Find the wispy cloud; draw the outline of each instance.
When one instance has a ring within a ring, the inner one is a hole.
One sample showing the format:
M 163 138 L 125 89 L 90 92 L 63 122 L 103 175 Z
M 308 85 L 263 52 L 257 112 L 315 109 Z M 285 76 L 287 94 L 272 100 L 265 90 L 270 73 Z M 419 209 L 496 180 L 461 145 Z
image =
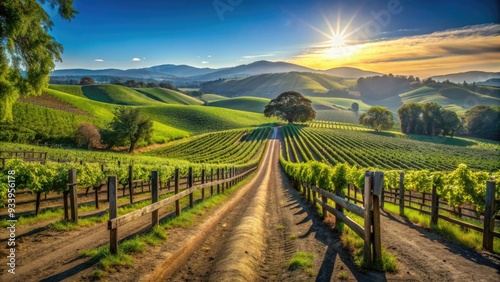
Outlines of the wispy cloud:
M 200 63 L 205 64 L 209 64 L 211 62 L 207 61 L 203 61 Z
M 135 62 L 137 62 L 141 61 L 141 59 L 136 57 L 137 58 L 132 58 L 131 60 Z
M 247 55 L 242 57 L 242 58 L 247 59 L 254 59 L 264 57 L 271 57 L 276 55 L 274 54 L 263 54 L 259 55 Z
M 325 69 L 338 66 L 352 66 L 386 73 L 390 72 L 400 74 L 413 74 L 421 76 L 428 76 L 438 73 L 472 70 L 480 68 L 487 71 L 498 71 L 500 63 L 500 24 L 487 24 L 440 31 L 428 34 L 396 38 L 362 43 L 351 46 L 347 46 L 342 49 L 323 46 L 317 46 L 309 48 L 289 61 L 317 69 Z
M 104 62 L 104 60 L 102 59 L 96 59 L 93 61 L 98 62 Z

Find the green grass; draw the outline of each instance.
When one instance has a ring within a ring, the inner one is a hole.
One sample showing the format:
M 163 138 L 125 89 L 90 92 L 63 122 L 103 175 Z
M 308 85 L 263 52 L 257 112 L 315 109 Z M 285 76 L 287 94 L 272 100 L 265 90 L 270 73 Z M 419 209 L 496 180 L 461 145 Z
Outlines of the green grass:
M 349 249 L 353 257 L 354 264 L 361 268 L 372 268 L 380 271 L 387 272 L 395 272 L 398 267 L 397 260 L 395 256 L 386 251 L 384 246 L 382 243 L 382 257 L 381 261 L 376 261 L 373 263 L 369 263 L 364 260 L 364 240 L 360 237 L 351 229 L 341 222 L 339 222 L 336 227 L 341 233 L 341 240 L 342 244 L 345 248 Z M 348 211 L 345 211 L 345 214 L 354 221 L 363 226 L 364 224 L 364 219 Z
M 421 212 L 406 208 L 404 211 L 404 216 L 414 223 L 418 223 L 424 227 L 429 228 L 435 232 L 465 246 L 479 250 L 482 250 L 483 234 L 474 230 L 467 229 L 455 224 L 448 222 L 443 219 L 439 219 L 436 225 L 430 225 L 430 216 Z M 384 209 L 392 213 L 399 214 L 399 205 L 395 205 L 386 201 L 384 204 Z M 500 238 L 494 238 L 493 249 L 494 253 L 500 254 Z M 480 226 L 477 221 L 469 220 L 462 218 L 460 220 Z M 457 217 L 449 214 L 444 215 L 458 219 Z
M 208 103 L 208 106 L 225 108 L 237 110 L 244 111 L 259 113 L 263 113 L 265 107 L 271 100 L 266 98 L 250 97 L 236 97 L 234 98 L 230 98 L 216 101 Z
M 117 85 L 113 85 L 110 84 L 106 85 L 90 85 L 82 86 L 82 91 L 85 97 L 91 100 L 107 103 L 115 104 L 120 105 L 149 105 L 160 104 L 161 102 L 155 99 L 149 97 L 131 88 L 123 86 Z
M 201 98 L 202 98 L 202 100 L 207 102 L 208 103 L 228 99 L 230 98 L 221 95 L 213 94 L 203 94 Z
M 340 271 L 337 275 L 337 279 L 342 280 L 348 280 L 349 278 L 349 273 L 345 271 Z
M 85 96 L 82 90 L 82 86 L 80 85 L 69 85 L 55 84 L 51 84 L 50 86 L 49 84 L 49 89 L 57 90 L 58 91 L 63 92 L 77 96 L 81 97 L 85 97 Z
M 197 106 L 166 105 L 164 106 L 151 106 L 142 108 L 143 111 L 157 121 L 194 134 L 238 128 L 257 126 L 264 124 L 278 122 L 276 118 L 267 118 L 262 114 L 213 107 Z
M 305 252 L 296 252 L 289 262 L 289 270 L 303 269 L 307 271 L 309 270 L 310 271 L 311 270 L 314 258 L 314 254 Z
M 178 91 L 162 88 L 136 88 L 135 90 L 143 94 L 148 97 L 158 101 L 170 104 L 193 105 L 202 105 L 204 102 L 195 98 L 179 92 Z
M 352 103 L 356 102 L 359 106 L 359 111 L 367 111 L 371 106 L 358 99 L 341 98 L 333 97 L 306 97 L 309 99 L 313 102 L 313 107 L 316 105 L 321 105 L 330 107 L 333 105 L 342 109 L 347 110 L 351 108 Z

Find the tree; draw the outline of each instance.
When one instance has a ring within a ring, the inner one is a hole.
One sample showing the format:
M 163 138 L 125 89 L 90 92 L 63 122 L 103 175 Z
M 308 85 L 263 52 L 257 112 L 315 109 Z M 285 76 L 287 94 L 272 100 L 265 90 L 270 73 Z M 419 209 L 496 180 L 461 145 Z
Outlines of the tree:
M 290 124 L 294 122 L 305 122 L 315 119 L 316 113 L 312 108 L 310 99 L 307 99 L 299 93 L 294 91 L 288 91 L 282 93 L 276 98 L 270 101 L 268 105 L 265 106 L 264 113 L 266 117 L 276 116 L 281 119 L 286 121 Z
M 358 112 L 359 110 L 359 104 L 357 102 L 353 102 L 351 106 L 351 110 L 354 112 Z
M 81 78 L 79 84 L 82 85 L 91 85 L 95 84 L 95 82 L 91 77 L 85 76 Z
M 394 117 L 392 111 L 380 106 L 375 106 L 370 108 L 367 112 L 362 114 L 359 118 L 360 124 L 373 128 L 377 131 L 384 130 L 391 128 L 394 124 Z
M 448 136 L 453 137 L 456 131 L 462 127 L 462 123 L 456 112 L 454 112 L 449 110 L 443 109 L 441 112 L 441 117 L 440 128 L 441 126 L 443 136 L 450 135 Z
M 422 123 L 423 109 L 421 105 L 416 103 L 408 103 L 410 104 L 405 104 L 400 107 L 397 112 L 401 123 L 401 132 L 406 133 L 421 133 Z
M 47 3 L 53 8 L 58 7 L 58 12 L 61 17 L 68 20 L 72 19 L 77 13 L 73 8 L 73 0 L 26 0 L 22 1 L 16 0 L 1 0 L 0 5 L 0 122 L 13 122 L 12 107 L 19 96 L 36 95 L 41 94 L 43 89 L 48 86 L 49 76 L 55 65 L 54 61 L 61 61 L 62 45 L 58 43 L 48 33 L 54 25 L 47 12 L 43 9 L 42 5 Z
M 143 140 L 148 140 L 151 138 L 153 121 L 141 114 L 139 108 L 132 108 L 121 106 L 114 109 L 114 118 L 108 126 L 117 144 L 129 144 L 129 153 L 133 152 L 137 143 Z
M 99 146 L 100 144 L 101 136 L 98 129 L 92 124 L 87 122 L 83 122 L 78 126 L 76 134 L 76 140 L 79 145 L 82 145 L 87 146 L 88 149 Z
M 423 111 L 423 117 L 422 115 L 424 126 L 425 124 L 425 134 L 429 135 L 436 134 L 436 135 L 440 133 L 442 128 L 441 129 L 440 125 L 442 118 L 441 114 L 443 109 L 440 105 L 434 102 L 429 102 L 424 104 L 422 109 Z
M 478 105 L 471 108 L 465 112 L 464 119 L 464 125 L 466 130 L 468 134 L 479 137 L 484 138 L 496 140 L 500 140 L 500 106 Z

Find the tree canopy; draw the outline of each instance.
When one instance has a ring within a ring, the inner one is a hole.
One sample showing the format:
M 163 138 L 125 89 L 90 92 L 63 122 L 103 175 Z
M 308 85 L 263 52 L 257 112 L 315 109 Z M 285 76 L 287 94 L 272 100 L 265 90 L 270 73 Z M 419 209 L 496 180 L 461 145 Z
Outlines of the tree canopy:
M 122 144 L 129 144 L 129 152 L 133 152 L 138 142 L 145 140 L 149 140 L 151 137 L 153 124 L 152 120 L 141 114 L 139 108 L 133 108 L 120 106 L 114 109 L 114 118 L 108 126 L 110 130 L 109 136 L 117 145 Z
M 62 45 L 58 43 L 47 33 L 53 28 L 53 23 L 42 5 L 48 4 L 53 8 L 58 8 L 58 12 L 61 17 L 68 20 L 72 19 L 77 13 L 73 8 L 73 0 L 1 0 L 0 5 L 0 122 L 9 122 L 13 121 L 12 106 L 20 95 L 40 94 L 43 89 L 48 86 L 49 74 L 55 66 L 54 61 L 61 61 Z
M 372 128 L 376 131 L 385 130 L 390 129 L 394 124 L 394 117 L 392 111 L 380 106 L 375 106 L 370 108 L 367 112 L 363 113 L 359 118 L 360 124 L 362 124 Z
M 294 122 L 306 122 L 311 120 L 316 117 L 316 113 L 313 109 L 311 105 L 311 101 L 299 93 L 294 91 L 288 91 L 282 93 L 276 98 L 270 101 L 268 105 L 265 107 L 264 112 L 265 116 L 268 117 L 274 116 L 286 121 L 290 124 Z
M 405 133 L 416 134 L 438 135 L 441 134 L 444 136 L 449 135 L 453 137 L 457 130 L 462 129 L 462 122 L 456 113 L 449 110 L 443 109 L 441 105 L 433 102 L 430 102 L 422 104 L 413 103 L 405 104 L 398 109 L 398 114 L 401 124 L 401 132 Z
M 494 106 L 478 105 L 471 108 L 465 112 L 464 120 L 465 126 L 467 133 L 473 136 L 490 139 L 496 140 L 500 140 L 500 106 Z

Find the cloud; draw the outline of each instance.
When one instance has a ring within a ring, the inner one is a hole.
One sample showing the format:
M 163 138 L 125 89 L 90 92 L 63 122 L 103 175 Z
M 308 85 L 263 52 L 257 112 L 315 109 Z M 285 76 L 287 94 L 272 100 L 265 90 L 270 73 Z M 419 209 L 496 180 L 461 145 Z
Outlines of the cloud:
M 247 59 L 252 59 L 264 57 L 271 57 L 276 55 L 274 54 L 263 54 L 259 55 L 247 55 L 242 57 L 242 58 Z
M 211 58 L 212 56 L 213 55 L 208 55 L 208 58 Z
M 203 61 L 200 63 L 205 64 L 209 64 L 209 61 Z
M 104 60 L 102 59 L 96 59 L 93 61 L 98 62 L 104 62 Z
M 139 58 L 132 58 L 132 61 L 137 62 L 141 61 L 141 59 Z
M 339 66 L 349 66 L 386 73 L 403 74 L 412 74 L 425 77 L 441 73 L 447 73 L 472 70 L 498 71 L 500 63 L 500 24 L 488 24 L 471 26 L 434 32 L 433 33 L 365 42 L 360 41 L 356 44 L 342 48 L 333 48 L 329 46 L 312 46 L 306 49 L 300 54 L 288 61 L 316 69 L 326 69 Z

